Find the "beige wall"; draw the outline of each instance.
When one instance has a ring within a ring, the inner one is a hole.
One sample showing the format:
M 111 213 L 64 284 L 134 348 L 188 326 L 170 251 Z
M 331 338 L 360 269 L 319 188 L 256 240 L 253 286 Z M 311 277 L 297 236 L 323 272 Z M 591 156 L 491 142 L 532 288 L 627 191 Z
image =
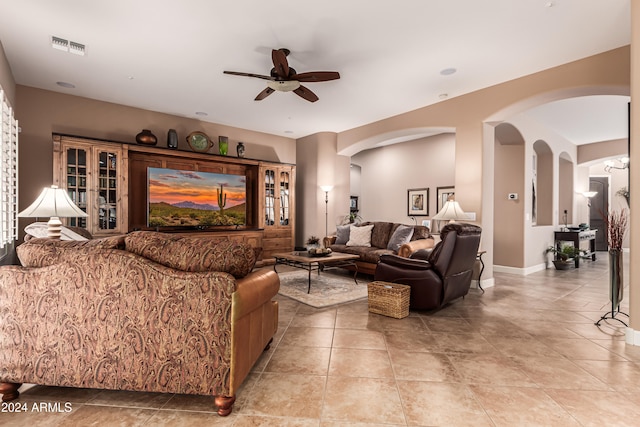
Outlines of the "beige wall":
M 524 210 L 527 205 L 525 197 L 525 176 L 522 171 L 525 158 L 525 144 L 502 144 L 496 140 L 495 155 L 495 184 L 494 189 L 496 197 L 494 216 L 494 241 L 493 246 L 494 257 L 493 262 L 497 265 L 511 267 L 521 267 L 524 263 L 524 247 L 522 243 L 524 239 Z M 510 193 L 518 193 L 518 200 L 510 200 L 506 197 Z
M 370 124 L 343 132 L 338 135 L 338 153 L 352 154 L 379 140 L 381 135 L 392 135 L 409 129 L 450 128 L 456 132 L 456 160 L 455 177 L 456 197 L 466 210 L 479 212 L 478 220 L 483 228 L 483 248 L 489 251 L 486 258 L 487 267 L 482 277 L 493 277 L 493 225 L 494 185 L 492 173 L 486 173 L 486 166 L 493 167 L 494 136 L 490 128 L 529 108 L 548 102 L 573 96 L 607 94 L 629 96 L 630 73 L 630 48 L 627 46 L 494 86 Z M 520 240 L 519 245 L 526 245 L 526 240 Z M 557 176 L 554 184 L 557 189 Z
M 626 139 L 620 139 L 587 144 L 578 146 L 577 153 L 577 163 L 582 164 L 590 162 L 594 160 L 600 160 L 608 158 L 617 158 L 625 156 L 628 156 L 628 140 Z
M 429 215 L 416 217 L 418 225 L 424 219 L 428 219 L 436 214 L 436 187 L 453 185 L 455 177 L 455 135 L 451 134 L 440 135 L 364 151 L 353 156 L 350 162 L 360 167 L 360 214 L 365 221 L 381 220 L 409 224 L 413 224 L 414 220 L 407 215 L 407 189 L 429 188 Z M 461 207 L 466 210 L 466 206 L 461 202 Z
M 5 95 L 13 107 L 15 105 L 15 81 L 4 51 L 1 41 L 0 42 L 0 85 L 5 92 Z
M 301 138 L 297 143 L 297 164 L 298 180 L 296 186 L 296 246 L 303 246 L 307 238 L 312 235 L 321 237 L 335 233 L 338 218 L 344 217 L 349 212 L 350 178 L 349 157 L 337 155 L 337 134 L 330 132 L 324 132 Z M 328 195 L 328 204 L 325 200 L 325 193 L 320 187 L 325 185 L 334 186 Z
M 20 209 L 24 208 L 34 200 L 44 186 L 51 185 L 52 177 L 52 133 L 62 133 L 123 142 L 134 143 L 136 134 L 143 129 L 150 129 L 158 138 L 158 146 L 166 146 L 166 135 L 170 128 L 176 129 L 179 137 L 179 149 L 189 150 L 185 137 L 192 131 L 202 131 L 214 139 L 221 135 L 228 136 L 230 143 L 229 152 L 234 154 L 237 141 L 244 141 L 246 148 L 246 157 L 272 161 L 296 163 L 296 151 L 295 140 L 211 123 L 144 110 L 18 85 L 16 109 L 22 131 L 20 135 L 20 185 L 19 189 Z M 25 219 L 21 221 L 20 229 L 29 221 Z

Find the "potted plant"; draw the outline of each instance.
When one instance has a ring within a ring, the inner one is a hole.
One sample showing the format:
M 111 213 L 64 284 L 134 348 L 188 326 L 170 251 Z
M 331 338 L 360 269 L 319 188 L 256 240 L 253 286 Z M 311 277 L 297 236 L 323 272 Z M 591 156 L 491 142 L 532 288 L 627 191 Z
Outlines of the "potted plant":
M 358 211 L 351 211 L 350 213 L 346 215 L 343 219 L 343 224 L 349 224 L 358 223 L 362 221 L 362 217 L 356 212 Z
M 320 247 L 320 239 L 316 236 L 312 235 L 307 239 L 306 244 L 307 251 Z
M 580 254 L 587 252 L 576 248 L 572 245 L 565 244 L 559 247 L 553 245 L 548 247 L 545 253 L 553 253 L 554 255 L 553 263 L 556 269 L 560 270 L 564 270 L 575 264 L 574 258 L 577 256 L 584 256 Z

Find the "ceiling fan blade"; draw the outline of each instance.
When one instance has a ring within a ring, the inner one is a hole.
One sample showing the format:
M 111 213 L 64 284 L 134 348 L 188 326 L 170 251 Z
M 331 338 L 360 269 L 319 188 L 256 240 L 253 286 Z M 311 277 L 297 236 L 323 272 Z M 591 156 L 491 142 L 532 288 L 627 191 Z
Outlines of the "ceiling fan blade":
M 319 98 L 312 91 L 305 87 L 301 85 L 300 87 L 294 90 L 294 93 L 310 102 L 316 102 Z
M 276 79 L 275 78 L 270 76 L 262 75 L 257 74 L 240 72 L 228 71 L 223 71 L 224 74 L 228 74 L 233 75 L 251 77 L 258 78 L 272 81 Z
M 275 69 L 276 73 L 280 78 L 287 79 L 289 76 L 289 67 L 287 59 L 287 53 L 282 49 L 275 50 L 275 48 L 272 52 L 272 59 Z
M 341 75 L 337 72 L 325 71 L 318 71 L 314 72 L 307 72 L 293 75 L 291 78 L 293 80 L 297 80 L 301 82 L 321 82 L 339 79 Z
M 267 87 L 256 96 L 255 101 L 259 101 L 262 100 L 274 92 L 275 90 L 269 87 Z

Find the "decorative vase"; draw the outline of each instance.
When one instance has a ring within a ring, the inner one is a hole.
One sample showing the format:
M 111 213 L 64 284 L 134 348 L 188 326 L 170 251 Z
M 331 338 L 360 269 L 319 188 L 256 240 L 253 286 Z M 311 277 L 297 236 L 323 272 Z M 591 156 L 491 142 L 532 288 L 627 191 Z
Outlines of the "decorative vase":
M 623 279 L 623 261 L 622 250 L 618 249 L 609 249 L 609 270 L 610 290 L 609 295 L 612 306 L 612 311 L 619 311 L 619 305 L 623 298 L 623 290 L 624 286 Z
M 228 150 L 228 137 L 224 136 L 219 136 L 219 151 L 220 155 L 225 155 L 226 157 Z
M 140 144 L 147 145 L 156 145 L 157 143 L 157 138 L 151 131 L 147 129 L 143 129 L 141 132 L 136 135 L 136 142 Z
M 177 133 L 175 129 L 169 129 L 167 136 L 167 147 L 171 149 L 177 149 L 178 147 L 178 138 Z
M 237 151 L 237 156 L 240 158 L 244 158 L 245 156 L 245 147 L 243 143 L 244 142 L 238 142 L 236 149 Z

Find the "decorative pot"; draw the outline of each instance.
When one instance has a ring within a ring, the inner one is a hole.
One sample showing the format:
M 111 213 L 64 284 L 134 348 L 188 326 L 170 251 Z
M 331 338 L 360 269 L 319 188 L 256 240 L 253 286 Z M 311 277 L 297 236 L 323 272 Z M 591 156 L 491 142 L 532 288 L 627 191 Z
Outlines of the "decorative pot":
M 157 138 L 151 131 L 147 129 L 143 129 L 141 132 L 136 135 L 136 142 L 140 144 L 147 145 L 156 145 L 157 143 Z
M 609 296 L 612 303 L 612 309 L 619 310 L 619 305 L 623 298 L 623 290 L 624 286 L 623 281 L 623 261 L 622 250 L 618 249 L 609 249 L 609 269 L 610 289 Z
M 228 152 L 228 137 L 224 136 L 219 136 L 219 151 L 220 155 L 224 155 L 226 156 Z
M 171 149 L 177 149 L 178 147 L 178 138 L 177 133 L 175 129 L 169 129 L 167 136 L 167 147 Z
M 236 149 L 237 151 L 237 156 L 240 158 L 244 158 L 245 156 L 245 147 L 243 143 L 244 142 L 238 142 Z
M 571 259 L 566 261 L 560 260 L 553 260 L 554 267 L 558 270 L 565 270 L 569 268 L 573 265 L 575 265 L 573 259 Z

